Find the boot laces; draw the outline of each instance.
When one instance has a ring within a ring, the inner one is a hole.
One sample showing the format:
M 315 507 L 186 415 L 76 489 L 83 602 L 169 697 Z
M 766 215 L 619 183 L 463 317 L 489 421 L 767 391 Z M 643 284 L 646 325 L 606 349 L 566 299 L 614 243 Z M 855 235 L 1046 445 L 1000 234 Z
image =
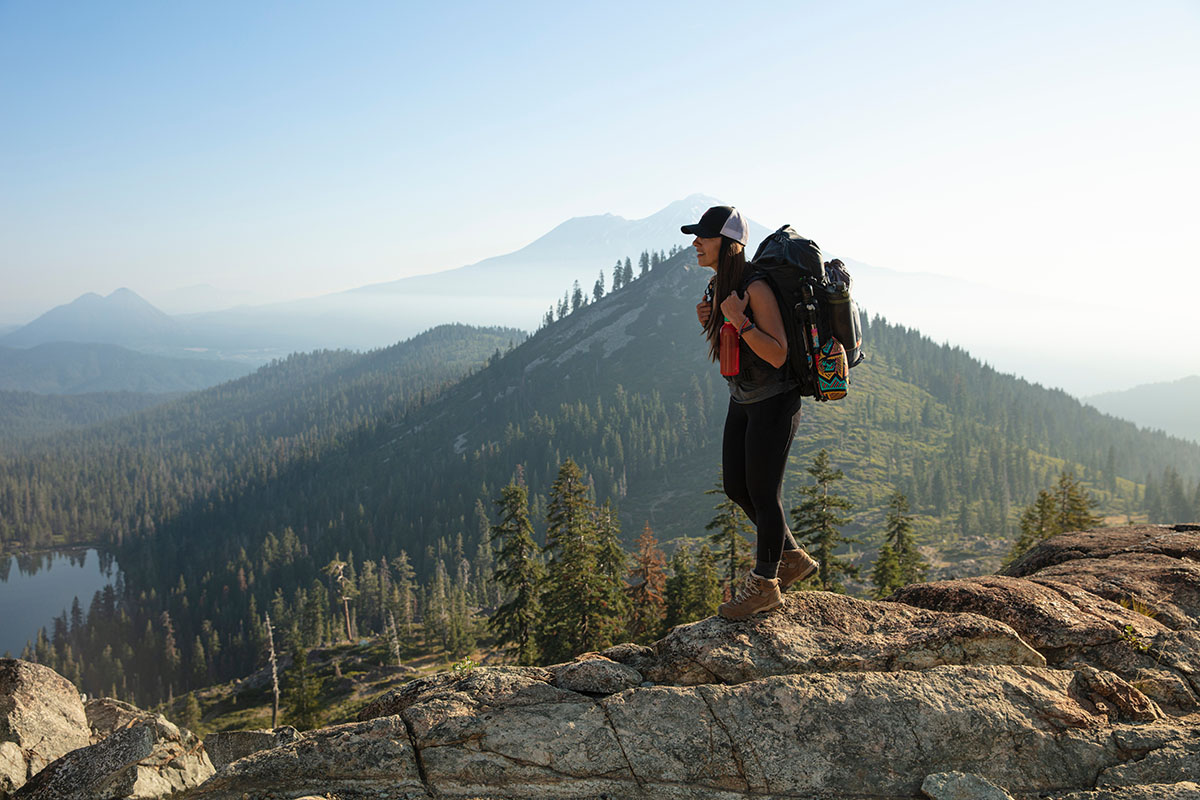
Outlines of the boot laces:
M 748 572 L 745 579 L 739 588 L 734 599 L 733 603 L 741 603 L 751 596 L 758 593 L 755 579 L 753 574 Z

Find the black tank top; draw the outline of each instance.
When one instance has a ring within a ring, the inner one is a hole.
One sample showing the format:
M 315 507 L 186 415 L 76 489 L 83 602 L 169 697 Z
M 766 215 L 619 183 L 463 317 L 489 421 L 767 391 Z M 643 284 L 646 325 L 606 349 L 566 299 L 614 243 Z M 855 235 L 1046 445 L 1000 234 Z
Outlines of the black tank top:
M 739 344 L 739 375 L 726 377 L 729 387 L 732 400 L 738 403 L 754 403 L 782 394 L 799 385 L 798 381 L 792 376 L 787 363 L 780 367 L 775 367 L 759 356 L 751 349 L 743 338 Z M 761 273 L 753 272 L 744 279 L 740 293 L 744 296 L 751 283 L 766 278 Z M 755 322 L 752 311 L 748 304 L 745 314 L 751 322 Z

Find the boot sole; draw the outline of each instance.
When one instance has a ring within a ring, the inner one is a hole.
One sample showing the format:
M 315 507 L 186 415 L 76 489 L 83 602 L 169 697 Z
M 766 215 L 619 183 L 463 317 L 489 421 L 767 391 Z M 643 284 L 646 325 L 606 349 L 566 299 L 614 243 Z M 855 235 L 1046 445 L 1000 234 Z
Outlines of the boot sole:
M 743 621 L 756 615 L 770 611 L 783 606 L 784 602 L 782 597 L 780 601 L 772 605 L 761 608 L 747 614 L 739 616 L 731 616 L 723 614 L 719 612 L 719 616 L 724 619 L 731 621 Z

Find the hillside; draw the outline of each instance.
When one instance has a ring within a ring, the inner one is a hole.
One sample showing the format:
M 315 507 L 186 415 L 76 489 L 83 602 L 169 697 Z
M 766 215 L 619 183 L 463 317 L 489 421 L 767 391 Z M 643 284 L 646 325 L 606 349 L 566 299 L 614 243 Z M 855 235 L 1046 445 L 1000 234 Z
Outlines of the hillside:
M 1146 384 L 1125 391 L 1104 393 L 1085 398 L 1085 402 L 1108 414 L 1132 421 L 1145 428 L 1161 430 L 1171 435 L 1200 442 L 1200 414 L 1196 413 L 1200 406 L 1200 376 L 1194 375 L 1173 382 Z
M 195 391 L 248 374 L 254 367 L 244 363 L 195 358 L 172 358 L 141 353 L 113 344 L 56 341 L 25 348 L 0 347 L 0 391 L 22 391 L 43 394 L 75 394 L 105 392 L 169 393 Z
M 294 355 L 237 380 L 180 398 L 136 415 L 93 428 L 30 443 L 20 455 L 0 456 L 0 547 L 36 547 L 78 542 L 122 543 L 130 532 L 143 537 L 193 503 L 203 508 L 239 495 L 246 487 L 275 476 L 299 461 L 313 461 L 347 435 L 358 436 L 414 403 L 419 405 L 502 348 L 521 340 L 523 332 L 507 329 L 477 329 L 450 324 L 384 349 L 363 354 L 346 351 L 323 351 Z M 19 500 L 32 494 L 45 499 L 33 505 Z
M 125 392 L 112 392 L 70 395 L 41 395 L 30 392 L 0 391 L 0 449 L 14 452 L 27 440 L 46 436 L 68 430 L 84 428 L 143 410 L 172 399 L 172 395 Z

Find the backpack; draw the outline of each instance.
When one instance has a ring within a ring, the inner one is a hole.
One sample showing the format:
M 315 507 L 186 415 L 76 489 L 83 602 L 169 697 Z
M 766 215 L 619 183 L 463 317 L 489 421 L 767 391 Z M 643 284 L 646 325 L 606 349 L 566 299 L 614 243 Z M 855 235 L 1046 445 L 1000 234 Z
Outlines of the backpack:
M 784 225 L 760 244 L 750 264 L 754 270 L 764 275 L 779 304 L 787 338 L 789 371 L 799 380 L 802 394 L 821 401 L 843 399 L 847 394 L 848 370 L 863 361 L 861 322 L 858 308 L 850 294 L 851 278 L 843 263 L 836 259 L 824 264 L 818 244 L 802 237 L 788 225 Z

